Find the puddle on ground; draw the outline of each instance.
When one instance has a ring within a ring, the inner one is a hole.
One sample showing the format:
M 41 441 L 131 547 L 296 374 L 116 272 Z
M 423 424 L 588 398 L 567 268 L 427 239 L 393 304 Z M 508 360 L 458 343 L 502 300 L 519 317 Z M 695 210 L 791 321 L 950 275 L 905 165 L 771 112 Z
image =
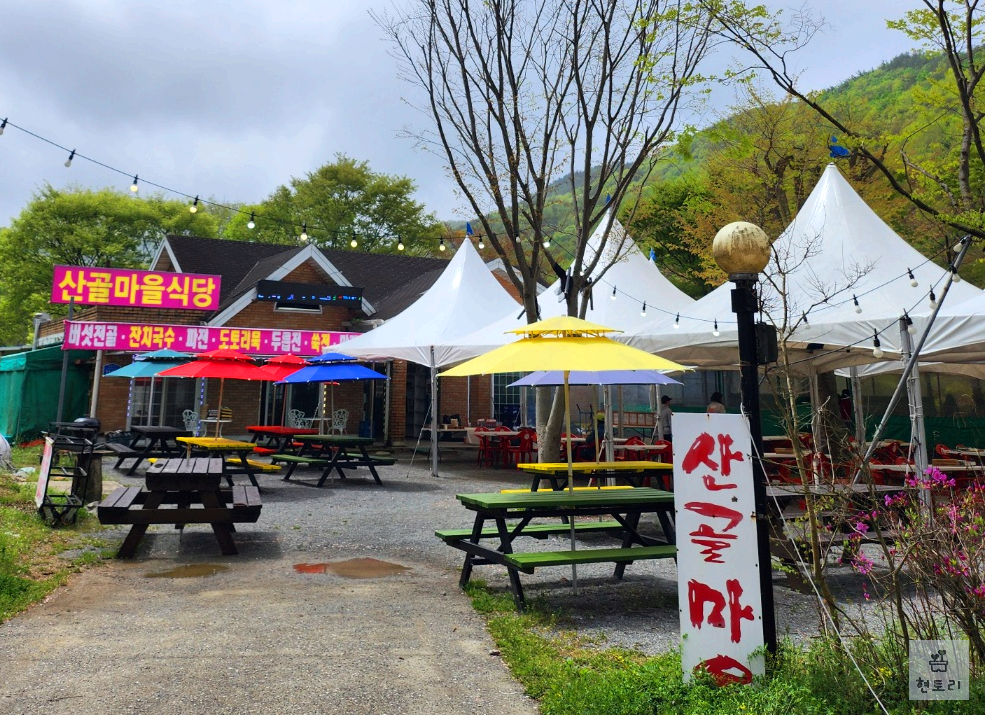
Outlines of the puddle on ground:
M 229 567 L 223 565 L 203 563 L 205 564 L 190 564 L 176 567 L 166 571 L 145 574 L 145 578 L 186 578 L 207 577 L 212 576 L 218 573 L 228 571 Z
M 360 558 L 328 563 L 302 563 L 294 565 L 294 570 L 299 573 L 309 574 L 314 573 L 331 573 L 342 577 L 358 579 L 387 577 L 398 574 L 410 569 L 408 567 L 371 558 Z

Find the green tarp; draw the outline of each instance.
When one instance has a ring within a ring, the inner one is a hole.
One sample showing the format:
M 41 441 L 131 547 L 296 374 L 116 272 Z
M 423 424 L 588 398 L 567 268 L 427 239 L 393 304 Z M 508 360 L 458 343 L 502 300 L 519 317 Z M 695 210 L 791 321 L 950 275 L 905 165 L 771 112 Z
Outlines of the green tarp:
M 15 442 L 21 442 L 35 438 L 49 429 L 49 423 L 56 420 L 63 351 L 58 346 L 0 357 L 0 433 Z M 94 351 L 71 350 L 69 356 L 63 419 L 69 421 L 87 414 L 92 367 L 89 363 L 95 355 Z

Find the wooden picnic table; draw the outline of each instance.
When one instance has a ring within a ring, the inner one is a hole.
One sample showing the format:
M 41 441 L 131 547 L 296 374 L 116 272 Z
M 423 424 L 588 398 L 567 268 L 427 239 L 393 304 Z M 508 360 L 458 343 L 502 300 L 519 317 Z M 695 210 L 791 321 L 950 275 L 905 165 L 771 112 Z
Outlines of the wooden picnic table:
M 624 479 L 635 487 L 642 487 L 647 478 L 656 477 L 664 489 L 669 489 L 674 466 L 670 463 L 650 461 L 575 462 L 570 466 L 574 475 L 588 475 L 601 478 L 610 477 Z M 542 480 L 548 480 L 553 490 L 561 490 L 567 486 L 568 465 L 565 461 L 553 463 L 519 463 L 516 468 L 532 475 L 531 491 L 537 491 Z
M 207 457 L 218 457 L 222 458 L 225 477 L 229 485 L 233 485 L 232 476 L 236 474 L 245 474 L 255 488 L 259 486 L 256 480 L 254 465 L 249 461 L 249 455 L 253 453 L 255 445 L 251 442 L 230 439 L 219 437 L 176 437 L 177 441 L 185 444 L 187 448 L 186 456 L 190 458 L 196 454 Z
M 101 524 L 132 524 L 131 528 L 117 554 L 119 558 L 132 557 L 150 524 L 174 524 L 178 529 L 187 524 L 201 523 L 210 525 L 224 555 L 234 555 L 238 553 L 231 534 L 235 523 L 252 523 L 258 520 L 262 506 L 258 489 L 253 486 L 235 486 L 230 490 L 223 490 L 220 483 L 224 474 L 223 460 L 219 458 L 202 458 L 186 459 L 160 459 L 147 470 L 145 491 L 138 487 L 120 487 L 96 507 Z
M 177 441 L 178 437 L 191 436 L 191 431 L 185 429 L 168 426 L 133 425 L 130 429 L 133 435 L 128 445 L 122 445 L 115 443 L 108 443 L 104 445 L 118 457 L 114 468 L 119 469 L 126 459 L 133 459 L 133 463 L 126 472 L 131 477 L 144 460 L 155 458 L 166 458 L 180 456 L 182 449 Z
M 392 465 L 396 461 L 390 458 L 371 457 L 366 449 L 374 443 L 374 438 L 346 435 L 333 435 L 313 434 L 311 435 L 298 435 L 295 440 L 303 444 L 296 454 L 277 454 L 272 456 L 272 461 L 289 463 L 289 468 L 283 480 L 290 480 L 296 468 L 301 465 L 315 466 L 323 469 L 319 479 L 313 486 L 321 488 L 333 472 L 337 472 L 341 480 L 345 480 L 347 475 L 344 470 L 364 467 L 368 468 L 377 485 L 384 485 L 375 467 Z M 295 483 L 307 484 L 295 479 Z
M 512 593 L 517 607 L 523 609 L 525 600 L 518 572 L 532 573 L 538 567 L 587 563 L 616 563 L 614 577 L 621 578 L 627 564 L 637 560 L 676 557 L 673 521 L 674 495 L 669 492 L 647 488 L 618 490 L 459 494 L 457 498 L 465 508 L 476 513 L 472 529 L 448 529 L 436 531 L 436 535 L 448 544 L 465 552 L 460 581 L 461 586 L 468 584 L 474 566 L 497 564 L 507 569 Z M 569 534 L 573 527 L 576 532 L 587 531 L 609 533 L 622 540 L 620 548 L 517 553 L 513 550 L 514 541 L 521 536 L 544 538 L 550 534 Z M 665 535 L 663 541 L 638 533 L 640 517 L 646 513 L 656 513 Z M 575 521 L 577 516 L 609 516 L 609 521 Z M 498 542 L 496 546 L 483 545 L 483 540 Z M 539 519 L 547 519 L 550 523 L 531 523 Z
M 297 435 L 311 435 L 318 434 L 318 430 L 313 428 L 307 428 L 278 425 L 252 425 L 245 428 L 254 436 L 250 441 L 256 445 L 276 451 L 288 451 L 291 443 Z M 267 438 L 263 444 L 258 443 L 260 438 Z

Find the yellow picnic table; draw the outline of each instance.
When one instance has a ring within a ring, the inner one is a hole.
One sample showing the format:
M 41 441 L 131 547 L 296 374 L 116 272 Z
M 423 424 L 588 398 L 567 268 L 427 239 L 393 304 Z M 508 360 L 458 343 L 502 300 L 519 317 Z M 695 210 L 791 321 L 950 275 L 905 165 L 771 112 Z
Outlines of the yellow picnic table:
M 258 486 L 255 475 L 255 471 L 266 471 L 270 466 L 248 460 L 248 456 L 253 453 L 255 444 L 251 442 L 218 437 L 177 437 L 176 440 L 186 445 L 188 458 L 192 456 L 193 451 L 197 452 L 209 457 L 222 457 L 224 467 L 224 475 L 228 483 L 232 485 L 231 475 L 236 474 L 246 474 L 253 486 Z
M 643 461 L 601 461 L 599 462 L 575 462 L 571 464 L 571 470 L 573 475 L 589 475 L 595 477 L 612 477 L 626 479 L 633 487 L 640 487 L 648 477 L 656 477 L 665 490 L 669 488 L 674 465 L 665 462 Z M 567 486 L 567 478 L 569 466 L 566 462 L 556 462 L 552 463 L 519 463 L 516 468 L 533 475 L 531 491 L 537 491 L 542 480 L 547 479 L 554 490 L 563 489 Z

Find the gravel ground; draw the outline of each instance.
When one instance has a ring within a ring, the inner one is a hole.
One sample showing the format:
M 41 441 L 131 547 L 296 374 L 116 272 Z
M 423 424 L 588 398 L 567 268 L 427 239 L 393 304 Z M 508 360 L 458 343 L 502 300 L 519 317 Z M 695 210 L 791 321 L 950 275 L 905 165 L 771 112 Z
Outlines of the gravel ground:
M 237 525 L 238 556 L 222 557 L 208 526 L 151 527 L 135 558 L 85 572 L 29 612 L 0 626 L 0 711 L 7 713 L 244 713 L 248 712 L 341 713 L 532 713 L 537 710 L 492 652 L 494 645 L 456 583 L 462 555 L 433 537 L 434 529 L 471 526 L 471 513 L 460 506 L 454 494 L 530 485 L 521 473 L 473 468 L 469 455 L 443 462 L 441 479 L 430 478 L 424 459 L 403 453 L 397 466 L 380 469 L 384 487 L 361 475 L 315 488 L 282 481 L 275 473 L 260 476 L 264 508 L 259 523 Z M 562 625 L 652 654 L 677 645 L 679 639 L 675 565 L 670 559 L 631 564 L 622 582 L 611 579 L 611 563 L 579 567 L 577 592 L 571 586 L 569 569 L 557 567 L 522 576 L 526 595 L 566 614 Z M 812 598 L 783 587 L 778 575 L 776 593 L 779 632 L 803 638 L 817 632 L 818 620 Z M 328 573 L 297 573 L 295 565 L 333 562 L 368 557 L 408 568 L 395 576 L 352 580 Z M 861 582 L 845 568 L 834 581 L 843 598 L 861 595 Z M 496 588 L 509 589 L 503 568 L 478 566 L 474 574 Z M 185 578 L 152 576 L 203 564 L 209 575 Z M 129 486 L 143 482 L 111 470 L 107 459 L 105 479 Z M 531 548 L 558 549 L 565 540 L 553 537 L 547 541 L 532 540 Z M 125 530 L 103 532 L 122 540 Z

